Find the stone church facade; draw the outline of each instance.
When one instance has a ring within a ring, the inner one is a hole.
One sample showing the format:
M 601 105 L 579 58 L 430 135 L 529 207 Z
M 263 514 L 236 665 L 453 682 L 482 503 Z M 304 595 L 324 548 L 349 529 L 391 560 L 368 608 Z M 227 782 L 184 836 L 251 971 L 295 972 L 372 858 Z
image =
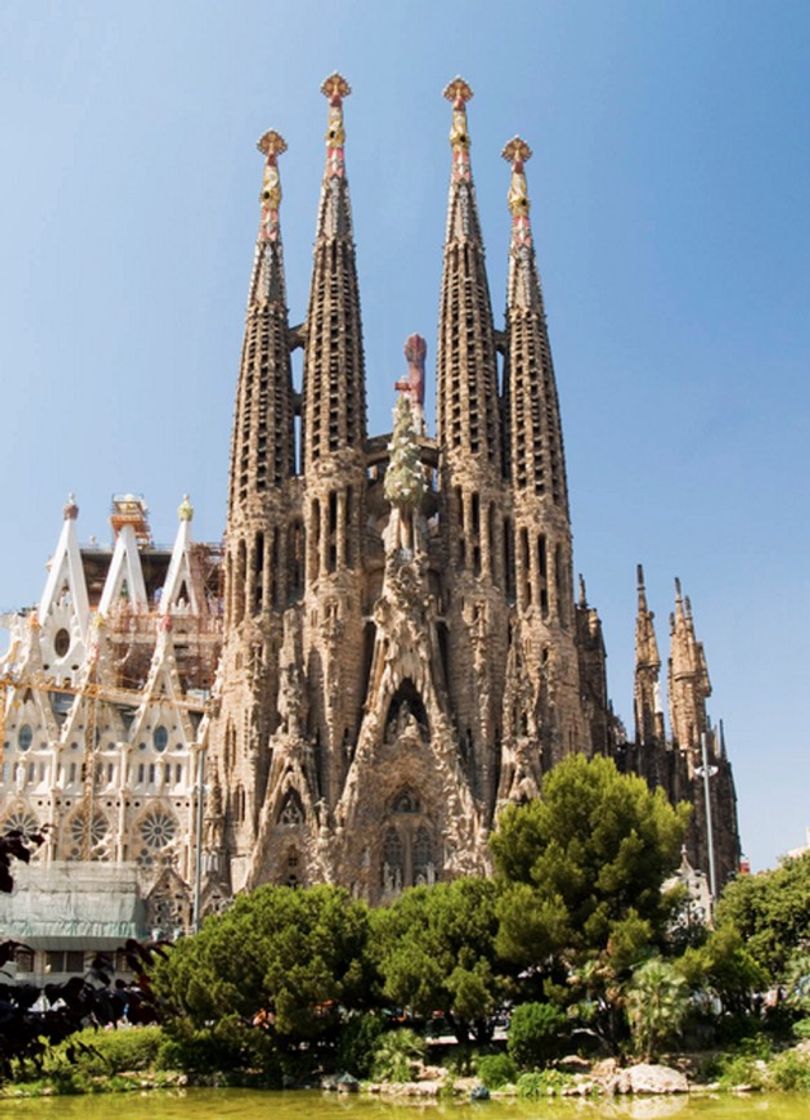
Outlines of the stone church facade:
M 74 502 L 69 503 L 42 602 L 11 619 L 12 645 L 0 667 L 6 691 L 1 814 L 6 824 L 53 822 L 42 858 L 136 860 L 148 898 L 187 913 L 195 877 L 203 910 L 259 882 L 339 882 L 376 904 L 407 886 L 490 870 L 487 839 L 502 805 L 536 796 L 544 773 L 570 753 L 603 754 L 695 807 L 688 847 L 694 866 L 707 867 L 707 833 L 700 765 L 703 736 L 710 760 L 715 857 L 721 882 L 738 868 L 739 852 L 734 787 L 722 737 L 706 717 L 709 676 L 688 600 L 677 587 L 667 679 L 671 733 L 665 732 L 657 641 L 639 568 L 636 634 L 635 737 L 630 743 L 608 700 L 603 631 L 581 581 L 575 593 L 566 470 L 560 413 L 530 216 L 525 166 L 532 152 L 518 136 L 505 145 L 511 226 L 506 317 L 498 326 L 493 317 L 471 165 L 466 105 L 473 93 L 461 78 L 449 83 L 451 167 L 438 328 L 436 437 L 428 435 L 423 414 L 426 344 L 417 334 L 408 338 L 391 435 L 367 433 L 362 326 L 345 150 L 344 105 L 349 85 L 335 73 L 322 86 L 329 105 L 325 155 L 308 312 L 299 326 L 289 322 L 280 222 L 282 136 L 271 130 L 259 142 L 265 163 L 232 437 L 227 523 L 222 548 L 192 542 L 190 503 L 181 505 L 179 535 L 171 551 L 154 548 L 142 503 L 128 495 L 116 500 L 112 551 L 78 545 Z M 293 387 L 291 353 L 303 349 L 303 384 Z

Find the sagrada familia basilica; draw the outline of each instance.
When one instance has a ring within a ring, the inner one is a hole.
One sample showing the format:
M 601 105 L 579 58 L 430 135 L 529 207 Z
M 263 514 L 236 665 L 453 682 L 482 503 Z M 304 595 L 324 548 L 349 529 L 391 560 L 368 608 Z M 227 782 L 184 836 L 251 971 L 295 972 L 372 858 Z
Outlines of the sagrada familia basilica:
M 525 167 L 532 151 L 518 136 L 506 144 L 510 238 L 505 322 L 493 318 L 471 165 L 467 110 L 472 89 L 458 77 L 444 91 L 452 107 L 450 181 L 438 322 L 436 436 L 428 433 L 423 411 L 426 345 L 418 334 L 407 339 L 392 434 L 367 433 L 363 336 L 345 150 L 344 105 L 350 86 L 336 73 L 323 82 L 329 117 L 309 303 L 304 322 L 292 326 L 288 314 L 280 221 L 282 136 L 271 130 L 260 139 L 264 173 L 233 425 L 227 522 L 221 546 L 194 542 L 192 505 L 184 498 L 172 550 L 154 546 L 143 499 L 127 494 L 112 499 L 113 547 L 78 542 L 76 502 L 70 498 L 39 606 L 6 618 L 12 642 L 0 664 L 2 745 L 0 816 L 3 828 L 49 828 L 37 861 L 98 863 L 134 871 L 153 926 L 188 927 L 195 900 L 198 916 L 257 883 L 337 882 L 376 904 L 410 885 L 490 871 L 487 838 L 504 804 L 536 797 L 544 774 L 569 753 L 602 754 L 694 807 L 688 846 L 693 866 L 708 870 L 710 838 L 720 884 L 738 868 L 739 852 L 734 786 L 722 736 L 708 721 L 709 675 L 689 603 L 677 583 L 667 672 L 668 730 L 660 694 L 661 657 L 639 567 L 633 732 L 630 740 L 608 701 L 602 624 L 581 580 L 575 589 L 562 426 L 531 220 Z M 291 353 L 303 349 L 303 385 L 293 386 Z M 702 744 L 707 748 L 710 783 L 700 769 Z

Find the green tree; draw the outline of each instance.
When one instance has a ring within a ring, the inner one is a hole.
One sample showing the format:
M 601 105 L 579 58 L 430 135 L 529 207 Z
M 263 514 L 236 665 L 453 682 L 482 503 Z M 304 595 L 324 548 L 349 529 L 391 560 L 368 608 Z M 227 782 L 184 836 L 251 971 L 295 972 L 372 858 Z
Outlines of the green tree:
M 442 1010 L 460 1041 L 466 1041 L 471 1030 L 480 1041 L 491 1036 L 492 1016 L 502 1000 L 506 976 L 494 948 L 498 924 L 496 912 L 497 886 L 490 880 L 468 878 L 404 891 L 391 907 L 373 912 L 373 954 L 383 977 L 383 994 L 397 1006 L 411 1008 L 417 1015 L 426 1016 Z
M 765 968 L 774 981 L 781 979 L 790 960 L 796 952 L 810 947 L 810 852 L 800 856 L 787 859 L 777 868 L 754 875 L 740 876 L 727 885 L 719 902 L 717 913 L 718 924 L 731 923 L 737 928 L 754 959 Z
M 323 884 L 306 890 L 268 885 L 238 897 L 224 914 L 207 919 L 200 933 L 179 942 L 172 953 L 155 969 L 154 988 L 175 1010 L 175 1017 L 198 1029 L 229 1015 L 247 1023 L 258 1022 L 282 1049 L 303 1041 L 335 1036 L 343 1010 L 364 1009 L 373 1000 L 377 978 L 367 955 L 368 908 L 350 897 L 346 890 Z
M 677 969 L 693 992 L 707 989 L 717 996 L 726 1011 L 741 1014 L 750 1014 L 753 994 L 768 986 L 768 975 L 750 952 L 734 924 L 727 922 L 716 930 L 712 931 L 701 946 L 688 948 L 679 959 L 674 962 Z
M 638 1053 L 647 1061 L 659 1056 L 664 1045 L 679 1034 L 689 1009 L 689 995 L 686 981 L 673 965 L 659 958 L 652 958 L 636 969 L 633 973 L 626 997 L 626 1008 L 632 1036 Z
M 497 945 L 504 956 L 525 967 L 539 967 L 556 955 L 572 951 L 607 951 L 610 942 L 637 945 L 639 929 L 644 929 L 644 940 L 663 937 L 671 907 L 660 889 L 663 881 L 676 865 L 690 810 L 684 803 L 673 809 L 662 790 L 651 791 L 641 778 L 620 774 L 611 760 L 573 755 L 561 762 L 545 777 L 540 797 L 526 805 L 507 807 L 490 842 L 498 872 L 506 884 L 499 906 L 500 926 Z

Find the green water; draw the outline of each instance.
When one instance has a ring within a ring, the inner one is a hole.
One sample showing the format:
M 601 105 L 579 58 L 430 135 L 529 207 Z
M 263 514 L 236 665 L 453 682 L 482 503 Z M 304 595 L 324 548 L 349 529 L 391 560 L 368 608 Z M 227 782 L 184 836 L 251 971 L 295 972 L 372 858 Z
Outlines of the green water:
M 176 1120 L 311 1120 L 409 1120 L 424 1113 L 449 1120 L 597 1120 L 662 1120 L 673 1117 L 685 1120 L 802 1120 L 810 1119 L 810 1097 L 783 1095 L 720 1096 L 714 1099 L 680 1097 L 628 1100 L 613 1103 L 572 1100 L 542 1102 L 498 1101 L 474 1104 L 458 1104 L 427 1102 L 403 1103 L 364 1097 L 342 1097 L 314 1092 L 260 1092 L 241 1090 L 153 1091 L 142 1093 L 0 1101 L 0 1116 L 5 1120 Z

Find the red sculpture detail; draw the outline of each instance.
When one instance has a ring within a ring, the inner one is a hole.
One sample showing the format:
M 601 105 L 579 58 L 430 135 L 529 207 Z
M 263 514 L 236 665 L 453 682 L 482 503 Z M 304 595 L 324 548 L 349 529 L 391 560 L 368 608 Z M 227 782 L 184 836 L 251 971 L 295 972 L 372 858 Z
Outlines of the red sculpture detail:
M 395 383 L 395 388 L 409 398 L 415 415 L 421 418 L 423 409 L 425 389 L 425 362 L 427 347 L 425 339 L 417 334 L 413 334 L 405 341 L 404 354 L 408 364 L 408 372 L 406 377 L 399 380 Z

